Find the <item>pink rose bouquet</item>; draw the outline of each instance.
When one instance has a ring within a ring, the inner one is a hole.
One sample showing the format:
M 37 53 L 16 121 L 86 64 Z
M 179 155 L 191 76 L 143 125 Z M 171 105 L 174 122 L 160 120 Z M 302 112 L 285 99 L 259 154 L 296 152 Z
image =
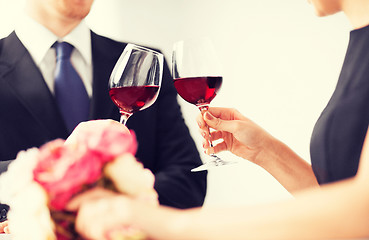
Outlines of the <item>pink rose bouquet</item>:
M 16 160 L 11 163 L 7 172 L 0 176 L 0 189 L 2 193 L 0 200 L 10 206 L 9 217 L 9 227 L 12 234 L 12 239 L 36 239 L 40 240 L 47 239 L 82 239 L 74 229 L 75 212 L 68 210 L 67 206 L 70 200 L 77 195 L 93 188 L 100 187 L 114 191 L 131 197 L 144 199 L 153 204 L 157 204 L 157 195 L 153 187 L 154 181 L 154 175 L 134 158 L 137 148 L 137 144 L 134 133 L 127 130 L 122 124 L 109 120 L 97 120 L 80 124 L 66 141 L 60 139 L 49 142 L 38 149 L 34 148 L 19 153 Z M 146 239 L 143 233 L 130 230 L 129 233 L 122 232 L 117 239 Z

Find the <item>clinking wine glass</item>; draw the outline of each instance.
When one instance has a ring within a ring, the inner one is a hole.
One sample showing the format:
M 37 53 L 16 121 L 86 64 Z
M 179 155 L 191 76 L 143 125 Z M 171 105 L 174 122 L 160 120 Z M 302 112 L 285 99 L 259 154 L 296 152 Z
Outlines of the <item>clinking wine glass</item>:
M 132 44 L 127 44 L 115 66 L 110 77 L 109 84 L 109 94 L 112 100 L 119 109 L 121 115 L 120 122 L 125 125 L 129 117 L 134 113 L 149 107 L 155 102 L 159 92 L 161 84 L 163 72 L 163 55 L 160 53 L 144 47 Z
M 172 71 L 175 87 L 179 95 L 186 101 L 197 106 L 203 115 L 208 110 L 210 102 L 214 99 L 221 87 L 223 78 L 221 71 L 221 67 L 211 41 L 207 38 L 201 39 L 190 39 L 189 40 L 176 42 L 173 47 L 172 60 Z M 198 167 L 191 170 L 192 171 L 200 171 L 207 170 L 212 167 L 223 166 L 234 162 L 224 160 L 212 153 L 210 160 Z M 213 146 L 211 140 L 209 145 Z

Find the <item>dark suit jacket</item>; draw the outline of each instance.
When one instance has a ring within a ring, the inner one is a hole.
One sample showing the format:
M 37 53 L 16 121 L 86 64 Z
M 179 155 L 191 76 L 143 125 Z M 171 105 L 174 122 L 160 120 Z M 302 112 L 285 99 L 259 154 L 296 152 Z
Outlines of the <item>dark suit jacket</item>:
M 176 97 L 176 92 L 167 65 L 165 65 L 162 86 L 157 101 L 149 108 L 134 114 L 128 121 L 127 127 L 135 131 L 139 145 L 136 157 L 148 168 L 152 170 L 156 177 L 155 188 L 159 195 L 159 200 L 161 204 L 182 208 L 202 206 L 206 191 L 206 172 L 191 173 L 190 169 L 202 164 L 195 145 L 184 122 Z M 58 138 L 64 138 L 69 137 L 55 101 L 44 80 L 40 71 L 33 61 L 29 53 L 22 44 L 14 32 L 7 37 L 0 40 L 0 160 L 5 161 L 16 157 L 17 152 L 32 147 L 38 147 L 51 140 Z M 118 109 L 112 102 L 108 93 L 108 81 L 112 70 L 126 44 L 103 37 L 91 32 L 93 67 L 93 94 L 90 112 L 90 119 L 112 119 L 119 120 L 120 115 Z

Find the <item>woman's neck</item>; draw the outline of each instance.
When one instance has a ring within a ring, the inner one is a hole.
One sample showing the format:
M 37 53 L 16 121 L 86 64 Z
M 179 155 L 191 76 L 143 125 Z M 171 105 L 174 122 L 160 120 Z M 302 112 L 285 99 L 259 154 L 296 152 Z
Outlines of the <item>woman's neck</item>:
M 354 29 L 362 28 L 363 27 L 369 25 L 369 0 L 342 0 L 342 9 L 345 14 L 349 20 Z

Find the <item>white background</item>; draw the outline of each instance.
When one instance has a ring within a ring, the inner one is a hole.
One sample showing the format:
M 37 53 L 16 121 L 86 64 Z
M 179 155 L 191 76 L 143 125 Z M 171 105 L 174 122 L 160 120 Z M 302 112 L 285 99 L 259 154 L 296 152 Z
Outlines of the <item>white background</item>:
M 309 141 L 314 124 L 329 99 L 337 80 L 347 46 L 350 27 L 344 16 L 340 14 L 327 18 L 319 18 L 315 16 L 312 7 L 304 0 L 226 0 L 137 0 L 133 1 L 121 0 L 96 0 L 92 10 L 87 19 L 89 26 L 98 33 L 118 40 L 156 47 L 162 49 L 169 63 L 172 46 L 174 42 L 186 37 L 206 36 L 213 40 L 224 70 L 223 85 L 219 94 L 213 101 L 211 105 L 236 108 L 272 134 L 283 141 L 309 162 Z M 256 204 L 291 197 L 270 175 L 260 168 L 242 159 L 239 164 L 210 171 L 206 206 L 223 205 Z M 19 0 L 0 0 L 0 37 L 6 36 L 13 28 L 19 8 Z M 198 133 L 195 120 L 198 110 L 193 106 L 179 99 L 187 123 L 200 151 L 202 140 Z M 236 159 L 232 154 L 222 154 L 223 158 Z

